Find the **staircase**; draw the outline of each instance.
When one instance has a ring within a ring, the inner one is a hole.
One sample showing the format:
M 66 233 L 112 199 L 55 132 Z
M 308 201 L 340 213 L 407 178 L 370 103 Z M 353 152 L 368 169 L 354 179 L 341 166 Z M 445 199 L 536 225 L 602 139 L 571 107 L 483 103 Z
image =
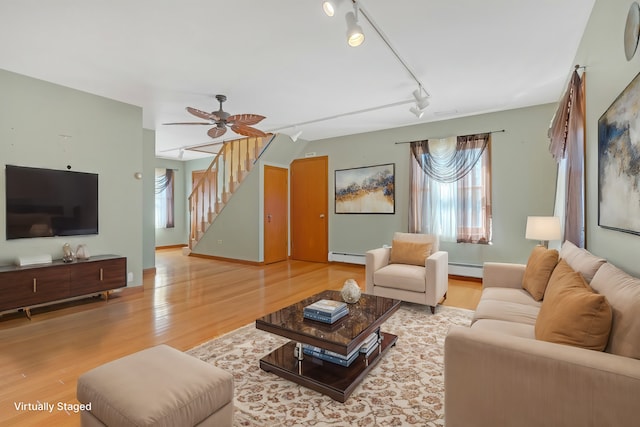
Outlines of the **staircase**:
M 190 229 L 189 248 L 192 249 L 202 237 L 246 177 L 271 141 L 274 136 L 270 134 L 266 137 L 249 137 L 225 142 L 223 146 L 205 172 L 199 182 L 195 185 L 189 198 L 190 222 Z

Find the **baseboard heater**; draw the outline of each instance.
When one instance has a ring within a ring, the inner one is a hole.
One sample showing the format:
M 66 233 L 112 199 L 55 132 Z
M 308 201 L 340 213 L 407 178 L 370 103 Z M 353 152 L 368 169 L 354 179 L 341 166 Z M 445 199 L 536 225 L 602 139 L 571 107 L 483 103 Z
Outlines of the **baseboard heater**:
M 340 262 L 354 264 L 365 265 L 365 254 L 346 253 L 340 252 L 334 252 L 330 251 L 328 255 L 328 260 L 331 262 Z
M 450 262 L 448 266 L 448 274 L 466 277 L 482 278 L 482 265 L 463 263 Z M 354 264 L 365 265 L 365 254 L 350 253 L 342 252 L 335 252 L 331 251 L 328 255 L 328 260 L 331 262 L 340 262 Z
M 448 274 L 453 275 L 467 277 L 482 278 L 483 266 L 481 265 L 463 263 L 449 262 Z

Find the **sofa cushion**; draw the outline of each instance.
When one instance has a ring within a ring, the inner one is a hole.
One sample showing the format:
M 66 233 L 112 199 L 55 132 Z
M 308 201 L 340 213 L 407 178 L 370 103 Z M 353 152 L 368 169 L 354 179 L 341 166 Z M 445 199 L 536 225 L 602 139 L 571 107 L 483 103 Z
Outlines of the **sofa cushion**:
M 389 264 L 408 264 L 421 266 L 425 267 L 425 259 L 431 255 L 432 245 L 431 243 L 406 241 L 398 240 L 393 240 L 390 255 Z
M 558 265 L 551 278 L 535 325 L 535 339 L 600 351 L 604 350 L 607 344 L 611 326 L 612 313 L 611 308 L 604 296 L 593 292 L 581 274 L 572 270 L 563 259 Z
M 539 307 L 532 305 L 513 302 L 494 300 L 481 298 L 474 314 L 472 324 L 481 319 L 488 319 L 499 320 L 534 325 L 540 309 Z
M 525 269 L 522 285 L 523 289 L 527 290 L 536 301 L 540 301 L 543 297 L 549 279 L 558 261 L 558 251 L 554 249 L 548 249 L 538 245 L 532 250 Z
M 582 274 L 586 281 L 590 283 L 598 269 L 607 261 L 603 258 L 597 257 L 586 250 L 578 247 L 570 241 L 565 241 L 562 246 L 559 254 L 560 258 L 565 259 L 568 264 L 576 271 Z
M 610 336 L 606 351 L 618 355 L 640 359 L 640 279 L 631 276 L 609 263 L 605 263 L 596 273 L 591 283 L 592 288 L 597 292 L 605 296 L 612 307 L 613 316 Z
M 390 264 L 374 272 L 373 276 L 375 285 L 380 286 L 406 290 L 414 292 L 426 292 L 426 272 L 424 266 L 419 266 L 403 264 Z
M 508 321 L 491 319 L 480 319 L 473 323 L 472 328 L 476 330 L 483 330 L 530 339 L 535 339 L 534 325 Z
M 483 300 L 491 300 L 502 301 L 535 306 L 539 308 L 542 302 L 535 301 L 529 293 L 524 289 L 496 287 L 483 288 L 481 298 Z

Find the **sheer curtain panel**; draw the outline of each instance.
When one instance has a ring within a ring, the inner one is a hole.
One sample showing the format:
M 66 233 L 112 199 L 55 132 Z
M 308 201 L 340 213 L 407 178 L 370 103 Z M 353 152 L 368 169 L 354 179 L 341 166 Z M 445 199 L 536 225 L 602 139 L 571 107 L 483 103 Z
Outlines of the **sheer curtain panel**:
M 410 204 L 409 227 L 412 232 L 436 234 L 444 241 L 467 243 L 489 243 L 491 239 L 491 184 L 490 133 L 411 142 L 410 181 Z

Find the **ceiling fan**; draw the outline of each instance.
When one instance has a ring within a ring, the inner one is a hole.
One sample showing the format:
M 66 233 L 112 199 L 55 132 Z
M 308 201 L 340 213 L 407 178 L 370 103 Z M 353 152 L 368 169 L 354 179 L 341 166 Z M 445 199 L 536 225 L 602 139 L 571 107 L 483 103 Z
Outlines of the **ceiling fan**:
M 263 137 L 268 134 L 252 126 L 262 121 L 265 117 L 260 115 L 252 114 L 242 114 L 232 115 L 222 110 L 222 103 L 228 99 L 225 95 L 215 95 L 216 99 L 218 100 L 220 105 L 219 110 L 210 113 L 191 107 L 185 107 L 188 112 L 197 117 L 209 121 L 207 122 L 188 122 L 164 123 L 164 125 L 203 125 L 214 126 L 206 133 L 212 138 L 217 138 L 226 133 L 228 127 L 237 134 L 249 137 Z

